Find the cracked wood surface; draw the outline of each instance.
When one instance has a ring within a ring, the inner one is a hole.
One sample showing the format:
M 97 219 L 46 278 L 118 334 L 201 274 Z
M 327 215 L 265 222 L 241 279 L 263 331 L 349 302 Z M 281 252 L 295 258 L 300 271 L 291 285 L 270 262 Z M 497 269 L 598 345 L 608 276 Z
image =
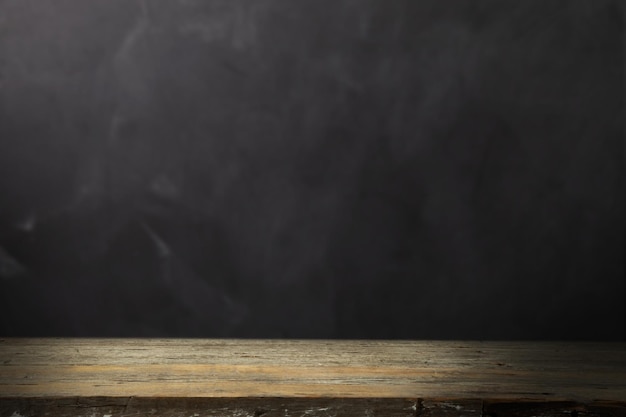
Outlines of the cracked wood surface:
M 626 343 L 409 341 L 235 340 L 177 339 L 0 339 L 0 415 L 40 415 L 55 410 L 51 415 L 90 415 L 94 409 L 107 413 L 130 415 L 132 410 L 157 410 L 159 415 L 175 415 L 194 409 L 201 415 L 351 415 L 347 410 L 365 415 L 423 415 L 436 416 L 461 415 L 522 416 L 555 414 L 577 416 L 626 415 Z M 219 410 L 236 409 L 242 413 L 220 414 Z

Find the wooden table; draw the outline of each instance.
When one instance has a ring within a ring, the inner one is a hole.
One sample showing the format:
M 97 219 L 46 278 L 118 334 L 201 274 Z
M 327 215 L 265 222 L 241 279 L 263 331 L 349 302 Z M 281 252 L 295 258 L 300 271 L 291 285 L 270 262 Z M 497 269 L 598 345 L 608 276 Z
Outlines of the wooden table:
M 626 343 L 411 341 L 218 340 L 195 339 L 9 339 L 0 339 L 0 416 L 127 416 L 152 415 L 175 416 L 426 416 L 430 417 L 475 416 L 546 416 L 577 417 L 626 416 Z

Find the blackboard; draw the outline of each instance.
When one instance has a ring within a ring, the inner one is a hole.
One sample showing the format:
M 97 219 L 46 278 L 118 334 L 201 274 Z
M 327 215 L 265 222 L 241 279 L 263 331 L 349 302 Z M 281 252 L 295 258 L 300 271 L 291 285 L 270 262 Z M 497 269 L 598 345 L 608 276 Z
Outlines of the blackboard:
M 4 336 L 121 336 L 315 338 L 624 340 L 624 328 L 624 4 L 617 0 L 477 0 L 332 0 L 90 0 L 1 0 L 0 5 L 0 334 Z

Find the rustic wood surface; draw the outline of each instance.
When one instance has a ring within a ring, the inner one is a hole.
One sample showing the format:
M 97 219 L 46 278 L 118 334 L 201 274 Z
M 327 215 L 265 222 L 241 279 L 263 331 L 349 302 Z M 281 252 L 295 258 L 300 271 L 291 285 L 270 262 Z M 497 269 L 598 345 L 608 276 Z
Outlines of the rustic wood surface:
M 488 416 L 492 417 L 556 415 L 573 417 L 626 415 L 626 343 L 389 341 L 216 340 L 192 339 L 10 339 L 0 339 L 0 415 L 14 416 L 49 415 L 137 415 L 141 414 L 202 416 L 231 415 L 249 416 L 298 415 L 359 415 Z

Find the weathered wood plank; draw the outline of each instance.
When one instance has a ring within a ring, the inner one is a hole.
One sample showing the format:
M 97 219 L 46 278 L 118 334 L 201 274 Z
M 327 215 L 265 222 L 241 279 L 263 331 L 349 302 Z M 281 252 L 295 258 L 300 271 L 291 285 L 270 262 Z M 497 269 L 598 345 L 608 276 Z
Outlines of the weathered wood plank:
M 626 409 L 626 343 L 383 341 L 141 339 L 0 339 L 0 415 L 136 415 L 144 413 L 162 415 L 265 415 L 404 415 L 432 417 L 463 416 L 519 417 L 553 415 L 572 417 L 598 417 L 623 416 Z
M 73 398 L 28 400 L 23 398 L 0 401 L 0 416 L 29 417 L 47 416 L 52 417 L 86 417 L 155 415 L 166 417 L 182 416 L 201 417 L 294 417 L 298 416 L 307 417 L 355 416 L 415 417 L 416 410 L 415 401 L 403 399 L 386 399 L 282 398 L 155 398 Z
M 429 399 L 418 399 L 417 404 L 417 411 L 416 415 L 420 417 L 457 417 L 461 416 L 466 417 L 478 417 L 482 416 L 483 408 L 483 401 L 475 399 L 471 400 L 446 398 L 433 398 Z
M 5 398 L 0 401 L 0 416 L 25 417 L 47 416 L 56 417 L 135 416 L 139 415 L 212 417 L 216 416 L 257 417 L 300 416 L 304 417 L 357 416 L 416 417 L 590 417 L 626 417 L 626 408 L 623 402 L 596 402 L 588 404 L 560 401 L 526 401 L 484 402 L 480 400 L 430 399 L 414 401 L 409 399 L 311 398 L 185 398 L 87 397 L 64 398 Z

